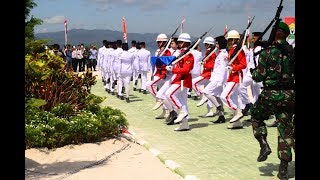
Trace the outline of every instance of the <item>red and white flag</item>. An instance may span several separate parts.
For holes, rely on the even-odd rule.
[[[186,17],[182,16],[181,27],[181,33],[183,33],[184,26],[185,18]]]
[[[125,41],[126,44],[127,42],[127,31],[126,22],[124,17],[122,17],[122,22],[123,34],[124,32],[123,38]]]
[[[67,33],[67,18],[64,22],[65,34],[65,44],[66,46],[68,42]]]

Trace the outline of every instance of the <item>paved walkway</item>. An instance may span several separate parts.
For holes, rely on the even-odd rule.
[[[131,103],[126,103],[125,100],[121,100],[114,96],[105,92],[100,78],[98,78],[96,85],[92,87],[92,93],[101,96],[106,96],[107,98],[101,105],[108,106],[119,109],[125,113],[129,123],[129,129],[145,148],[151,151],[166,165],[173,171],[186,179],[216,180],[238,180],[259,179],[263,180],[278,179],[276,176],[280,162],[277,157],[277,133],[276,128],[268,128],[268,141],[273,152],[269,155],[267,161],[258,163],[256,160],[259,152],[259,145],[253,136],[251,124],[245,121],[251,117],[249,115],[241,119],[244,121],[244,128],[237,130],[230,130],[226,128],[229,123],[217,124],[211,123],[218,118],[202,118],[198,116],[206,114],[206,106],[196,107],[197,101],[188,98],[189,109],[191,118],[189,121],[190,131],[178,132],[173,130],[177,125],[169,125],[164,124],[164,120],[158,120],[153,117],[161,113],[161,108],[155,111],[151,109],[154,105],[155,101],[153,97],[149,94],[143,94],[131,89],[130,96]],[[290,179],[294,179],[295,173],[295,157],[289,165],[289,175]],[[231,112],[225,107],[227,120],[231,118]],[[271,120],[267,122],[271,123]]]

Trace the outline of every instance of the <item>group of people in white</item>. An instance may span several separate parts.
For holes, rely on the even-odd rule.
[[[100,68],[105,90],[113,95],[117,94],[117,98],[118,97],[123,100],[125,99],[128,103],[130,102],[129,98],[130,92],[130,82],[132,77],[134,82],[135,82],[133,86],[134,90],[137,90],[137,86],[138,76],[141,80],[141,85],[140,92],[147,93],[146,90],[147,73],[151,70],[150,60],[151,54],[149,50],[147,50],[145,42],[139,42],[137,47],[137,41],[132,41],[130,50],[128,43],[124,43],[120,40],[116,40],[116,48],[113,47],[113,42],[108,42],[107,40],[103,40],[103,46],[98,49],[98,55],[97,64]]]
[[[172,37],[168,38],[165,34],[158,34],[156,41],[158,48],[153,57],[144,42],[140,42],[132,41],[130,50],[128,43],[124,43],[120,40],[116,40],[116,48],[112,47],[112,43],[104,40],[103,45],[98,51],[97,64],[100,68],[105,90],[109,93],[116,95],[121,99],[129,103],[130,87],[130,81],[133,81],[133,91],[139,90],[142,93],[147,94],[147,90],[155,99],[155,106],[151,109],[156,110],[162,107],[162,113],[155,119],[165,119],[166,125],[180,124],[173,130],[178,131],[185,131],[190,129],[188,122],[190,117],[187,100],[193,90],[195,97],[199,97],[200,100],[196,107],[206,104],[207,108],[207,112],[203,117],[211,117],[218,116],[218,119],[212,123],[226,123],[224,106],[229,108],[232,113],[232,117],[229,121],[228,129],[233,129],[242,128],[243,125],[240,119],[248,113],[250,107],[257,99],[263,85],[253,81],[251,77],[250,68],[256,68],[258,61],[258,55],[253,55],[261,50],[261,46],[257,45],[256,40],[263,34],[260,32],[252,32],[251,43],[245,43],[240,49],[236,56],[229,58],[239,43],[241,35],[235,30],[231,30],[227,34],[215,37],[206,37],[203,42],[205,49],[204,55],[201,51],[200,44],[196,44],[191,49],[191,36],[187,33],[182,33],[176,38]],[[252,92],[252,99],[249,98],[248,92]],[[151,58],[157,59],[152,64]],[[172,61],[165,63],[170,57]],[[140,77],[142,83],[137,83]],[[148,73],[152,75],[148,79]],[[252,91],[247,91],[249,87]]]

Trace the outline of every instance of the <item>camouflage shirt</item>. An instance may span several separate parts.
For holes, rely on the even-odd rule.
[[[277,45],[271,45],[270,47],[263,49],[259,57],[259,60],[258,65],[256,69],[252,71],[252,79],[256,81],[257,82],[263,82],[264,87],[272,87],[285,86],[289,86],[294,84],[293,68],[293,63],[292,61],[286,53],[283,53],[282,48]],[[278,41],[279,44],[286,46],[290,46],[287,41],[283,40],[282,41]]]

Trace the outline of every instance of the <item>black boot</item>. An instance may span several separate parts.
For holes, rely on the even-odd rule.
[[[126,102],[129,103],[130,101],[128,97],[126,97]]]
[[[244,109],[242,110],[242,114],[245,116],[247,116],[249,111],[252,106],[252,103],[248,103],[250,104],[246,104]]]
[[[147,91],[145,90],[143,90],[143,94],[147,94]]]
[[[137,91],[136,87],[133,87],[133,91]]]
[[[225,119],[224,115],[220,116],[219,116],[217,120],[212,123],[216,124],[221,123],[225,123],[226,120]]]
[[[270,147],[266,139],[266,137],[262,137],[262,136],[258,138],[257,139],[260,145],[260,153],[257,159],[258,162],[261,162],[266,160],[269,154],[271,154],[271,152],[272,152]]]
[[[134,85],[137,86],[138,82],[138,80],[135,80]]]
[[[166,119],[166,123],[167,125],[171,125],[176,124],[174,122],[175,118],[176,120],[178,115],[174,110],[172,110],[169,115]]]
[[[288,180],[288,162],[283,160],[281,160],[279,168],[279,173],[278,171],[277,177],[281,180]]]

